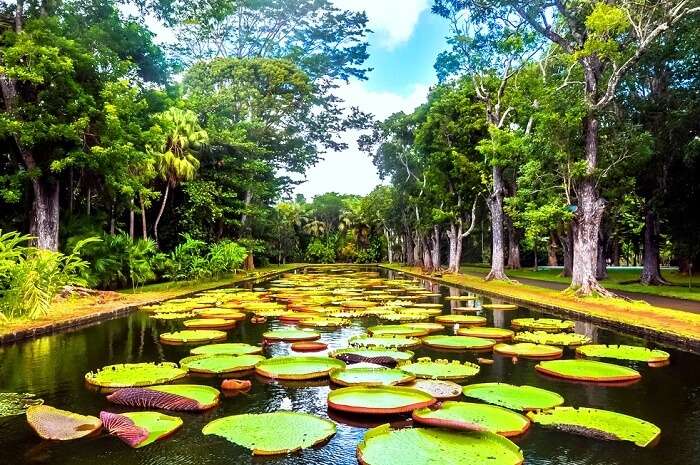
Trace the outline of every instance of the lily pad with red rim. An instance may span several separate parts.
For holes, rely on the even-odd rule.
[[[558,360],[541,362],[535,366],[536,370],[547,375],[564,379],[570,380],[603,383],[614,383],[635,381],[641,379],[641,374],[635,370],[630,368],[609,363],[589,360],[580,360]]]
[[[562,405],[565,399],[557,393],[543,389],[527,385],[519,386],[503,383],[479,383],[464,386],[462,390],[465,396],[510,409],[515,410],[527,411],[549,409]]]
[[[139,363],[110,365],[85,375],[86,382],[95,386],[106,388],[141,387],[167,383],[186,376],[187,371],[179,367],[174,363],[165,362],[163,363]]]
[[[413,337],[395,336],[385,336],[381,337],[365,336],[357,336],[352,338],[348,341],[351,346],[358,347],[371,347],[394,348],[398,349],[415,347],[421,345],[421,340]]]
[[[190,354],[195,355],[238,355],[257,354],[262,353],[262,348],[257,346],[243,343],[222,343],[218,344],[213,344],[196,347],[190,350]]]
[[[477,375],[480,370],[480,366],[470,362],[460,362],[456,360],[450,361],[441,359],[433,361],[427,358],[423,358],[413,362],[400,365],[400,369],[412,373],[419,378],[447,380],[461,380]]]
[[[28,407],[26,411],[27,420],[30,426],[41,438],[51,440],[64,441],[78,439],[92,434],[101,429],[102,423],[100,419],[93,416],[83,415],[59,409],[46,405],[34,405]]]
[[[491,304],[482,304],[482,308],[493,310],[515,310],[518,308],[517,305],[511,304],[497,304],[493,303]]]
[[[502,343],[494,346],[494,352],[500,355],[520,357],[529,359],[540,360],[550,360],[562,358],[563,350],[558,347],[550,346],[541,344],[525,343],[508,344]]]
[[[245,314],[231,309],[217,308],[209,308],[205,309],[196,310],[195,314],[201,318],[223,319],[230,320],[240,321],[245,320],[246,316]]]
[[[459,335],[484,338],[499,341],[509,340],[513,337],[514,333],[512,330],[494,327],[468,327],[466,328],[458,328],[457,334]]]
[[[423,344],[428,347],[440,349],[457,350],[474,350],[478,351],[491,349],[496,344],[495,340],[466,336],[457,336],[440,335],[436,336],[427,336],[422,339]]]
[[[274,330],[263,333],[263,338],[272,341],[285,341],[290,342],[315,340],[320,338],[320,333],[312,330],[282,329]]]
[[[404,326],[417,329],[422,329],[432,333],[441,331],[445,329],[444,325],[438,323],[430,322],[415,322],[411,323],[405,323],[401,325]]]
[[[217,330],[184,330],[181,331],[160,334],[160,339],[161,343],[173,345],[196,344],[224,341],[228,337],[225,332]]]
[[[142,388],[126,388],[120,389],[107,396],[107,400],[116,404],[135,407],[150,408],[179,411],[202,411],[215,407],[219,402],[220,392],[211,386],[185,384],[153,386]]]
[[[215,318],[200,318],[196,319],[186,320],[183,323],[184,326],[189,329],[215,329],[224,330],[233,329],[236,325],[236,321],[231,319]]]
[[[530,420],[524,416],[502,407],[491,405],[467,402],[446,401],[436,408],[424,408],[413,411],[412,416],[414,421],[426,425],[451,429],[478,431],[487,431],[508,437],[522,435],[530,427]]]
[[[100,413],[100,417],[106,430],[111,434],[116,436],[130,446],[134,448],[139,448],[147,445],[164,438],[172,434],[182,426],[183,422],[181,418],[167,415],[157,412],[151,412],[147,411],[139,412],[130,412],[117,414],[104,411]]]
[[[264,360],[257,364],[255,368],[256,372],[263,377],[284,380],[306,380],[326,377],[332,369],[338,368],[342,369],[346,367],[343,361],[328,357],[300,356],[284,356],[282,357],[276,357]]]
[[[414,353],[410,351],[403,351],[379,347],[375,348],[371,347],[372,348],[345,348],[332,351],[329,356],[336,358],[346,355],[361,357],[366,361],[379,357],[388,357],[398,362],[412,360]]]
[[[437,316],[435,319],[436,322],[446,324],[456,324],[468,326],[474,326],[485,325],[488,320],[484,317],[472,315],[456,314],[452,314],[450,315],[445,315]]]
[[[370,335],[374,337],[392,336],[413,337],[418,337],[427,335],[429,331],[425,329],[412,327],[404,325],[380,325],[378,326],[374,326],[367,328]]]
[[[336,430],[335,424],[328,420],[304,413],[280,411],[270,413],[234,415],[215,420],[205,425],[201,432],[206,435],[218,435],[234,443],[251,450],[254,455],[274,455],[287,454],[322,443],[335,434]]]
[[[574,330],[575,322],[570,320],[565,320],[550,318],[518,318],[511,321],[511,325],[514,329],[519,330],[555,332]]]
[[[214,374],[228,374],[251,370],[261,361],[266,359],[264,356],[255,354],[247,354],[245,355],[197,355],[186,357],[180,361],[180,366],[193,373]]]
[[[650,349],[645,347],[624,345],[585,345],[576,348],[577,355],[593,358],[606,358],[644,362],[651,364],[656,364],[668,362],[670,358],[670,353],[656,349]]]
[[[405,386],[420,390],[421,390],[430,394],[437,399],[453,399],[460,396],[462,393],[462,386],[454,382],[445,380],[421,379],[417,379],[412,383]]]
[[[513,338],[513,342],[520,342],[571,347],[586,344],[592,341],[588,336],[575,333],[550,333],[542,331],[535,331],[533,332],[521,332],[516,334]]]
[[[395,386],[354,386],[334,390],[329,393],[327,401],[329,408],[350,413],[386,415],[410,412],[415,409],[429,406],[435,403],[436,399],[431,395],[423,391],[410,388]]]
[[[415,380],[415,376],[400,369],[382,368],[360,368],[351,366],[344,369],[335,369],[330,372],[330,380],[336,384],[347,386],[353,386],[357,385],[368,386],[389,386],[408,383]]]

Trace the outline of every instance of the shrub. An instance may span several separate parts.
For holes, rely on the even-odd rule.
[[[246,248],[233,241],[225,240],[211,245],[208,257],[209,259],[209,268],[212,274],[217,275],[225,273],[234,272],[240,268],[248,254]]]
[[[319,263],[334,263],[336,257],[334,244],[330,241],[323,242],[319,239],[315,239],[307,246],[306,259],[308,262]]]

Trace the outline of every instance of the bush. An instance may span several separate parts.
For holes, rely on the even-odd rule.
[[[224,273],[234,272],[240,268],[248,254],[246,248],[233,241],[225,240],[211,245],[208,257],[209,259],[209,268],[212,274],[216,275],[220,275]]]
[[[335,245],[330,241],[323,242],[319,239],[315,239],[307,246],[306,257],[306,261],[314,263],[334,263],[336,258],[335,249]]]
[[[166,262],[166,270],[165,277],[176,281],[201,279],[235,271],[241,267],[249,251],[244,247],[235,242],[227,240],[209,246],[206,242],[192,238],[189,234],[183,234],[184,242],[178,245],[170,255]]]

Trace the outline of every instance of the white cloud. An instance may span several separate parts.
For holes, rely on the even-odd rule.
[[[369,20],[369,26],[377,35],[379,45],[388,49],[392,49],[410,38],[419,20],[420,14],[429,7],[429,0],[332,0],[335,6],[342,9],[357,11],[365,11]]]

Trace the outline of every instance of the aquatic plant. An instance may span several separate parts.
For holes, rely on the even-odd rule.
[[[410,412],[418,408],[426,407],[434,404],[436,400],[433,396],[423,391],[410,388],[395,386],[354,386],[337,389],[329,392],[327,401],[329,408],[345,412],[363,414],[373,414],[384,415]]]
[[[451,429],[478,431],[487,431],[509,437],[523,434],[530,426],[528,418],[505,408],[491,405],[467,402],[446,401],[436,408],[425,408],[414,410],[412,414],[414,421],[426,425]]]
[[[186,384],[177,384],[175,385],[165,385],[142,388],[124,388],[116,391],[106,397],[108,401],[121,405],[144,408],[154,408],[178,411],[201,411],[215,407],[219,402],[219,391],[209,386]]]
[[[30,426],[41,438],[50,440],[65,441],[72,440],[84,437],[94,433],[101,429],[102,423],[100,419],[93,416],[83,415],[45,405],[34,405],[27,408],[26,413],[26,417]]]
[[[130,446],[134,448],[140,448],[166,437],[170,435],[182,426],[183,422],[180,418],[163,414],[158,412],[145,411],[141,412],[130,412],[117,414],[104,411],[99,414],[104,427],[109,433],[117,437]]]
[[[485,402],[514,410],[526,411],[548,409],[562,405],[565,399],[557,393],[536,387],[525,385],[519,386],[503,383],[479,383],[464,386],[462,390],[464,395],[467,397],[478,399]]]

